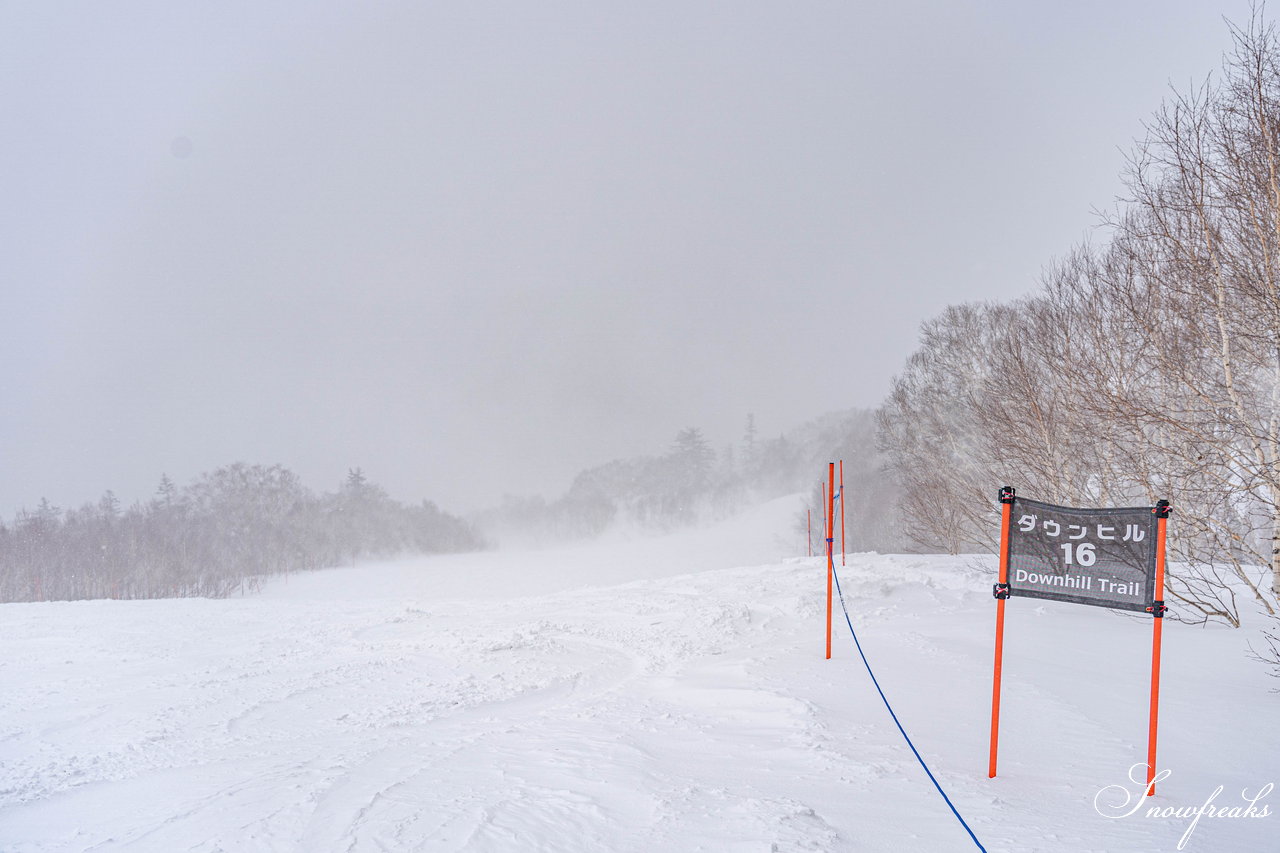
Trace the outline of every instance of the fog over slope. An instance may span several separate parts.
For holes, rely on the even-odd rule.
[[[503,493],[560,495],[579,470],[637,454],[662,454],[678,429],[697,424],[716,448],[738,439],[747,412],[767,437],[831,409],[877,406],[914,342],[920,321],[956,299],[1008,298],[1029,291],[1044,263],[1097,221],[1091,212],[1120,191],[1121,149],[1173,81],[1199,78],[1218,62],[1223,13],[1245,20],[1248,1],[1057,5],[920,3],[903,6],[649,3],[637,6],[578,2],[441,4],[241,3],[209,4],[5,4],[0,10],[0,95],[8,117],[0,134],[0,300],[2,518],[41,499],[71,507],[113,488],[125,505],[149,498],[162,471],[180,484],[234,461],[285,465],[309,484],[335,484],[355,466],[407,504],[429,499],[458,512],[483,508]]]

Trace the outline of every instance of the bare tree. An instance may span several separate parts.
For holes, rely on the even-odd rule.
[[[1009,306],[959,306],[926,324],[920,349],[907,364],[881,414],[881,440],[905,483],[904,514],[918,531],[949,550],[992,540],[991,491],[1007,482],[1053,502],[1081,504],[1149,503],[1169,497],[1178,509],[1169,548],[1177,561],[1169,581],[1184,618],[1240,623],[1239,588],[1273,614],[1280,608],[1280,88],[1280,44],[1275,29],[1256,14],[1247,28],[1233,28],[1222,80],[1173,97],[1155,114],[1125,173],[1130,196],[1107,222],[1111,237],[1100,249],[1083,245],[1047,270],[1038,296]]]

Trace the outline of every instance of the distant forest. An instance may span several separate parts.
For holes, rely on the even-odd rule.
[[[500,505],[472,517],[479,527],[503,545],[533,545],[595,537],[608,529],[629,528],[646,532],[659,532],[710,522],[733,514],[753,504],[789,494],[813,492],[814,518],[819,518],[817,485],[829,461],[844,460],[849,522],[849,550],[898,550],[904,545],[894,514],[898,494],[877,448],[875,411],[850,410],[829,414],[773,438],[761,438],[753,415],[747,415],[741,441],[716,449],[696,426],[679,430],[665,453],[621,459],[582,471],[560,498],[505,496]],[[797,541],[803,541],[804,511],[797,517]]]
[[[813,490],[814,517],[818,519],[816,483],[829,460],[843,459],[849,504],[849,550],[896,550],[902,543],[894,517],[897,496],[876,448],[874,411],[852,410],[828,415],[771,439],[758,436],[754,418],[748,414],[741,442],[715,450],[696,426],[678,431],[665,454],[628,458],[582,471],[559,499],[505,496],[500,505],[461,520],[430,503],[402,505],[354,468],[334,493],[314,493],[286,468],[239,463],[216,469],[182,488],[163,475],[152,499],[125,508],[110,490],[96,502],[65,510],[44,500],[33,510],[22,510],[8,525],[0,520],[0,602],[115,598],[218,597],[255,590],[269,576],[350,564],[362,559],[475,550],[492,545],[540,545],[592,538],[610,529],[627,528],[653,533],[710,522],[776,497]],[[803,542],[804,512],[796,520],[796,543]]]
[[[438,509],[432,502],[403,506],[355,468],[335,493],[314,494],[284,467],[237,464],[217,469],[180,489],[165,475],[151,501],[124,508],[110,491],[97,502],[65,511],[43,500],[34,511],[21,511],[10,526],[0,522],[0,602],[106,598],[129,599],[192,596],[221,597],[258,586],[265,576],[348,564],[362,558],[474,550],[486,544],[471,525]]]

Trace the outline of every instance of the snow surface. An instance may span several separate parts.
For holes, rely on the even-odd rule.
[[[884,710],[841,623],[832,661],[822,659],[826,560],[795,558],[794,501],[788,499],[713,529],[655,540],[623,539],[570,549],[430,558],[314,573],[273,582],[260,595],[226,600],[13,604],[0,607],[0,851],[522,851],[956,851],[976,849],[929,783]],[[1100,788],[1127,783],[1128,767],[1145,759],[1151,621],[1087,607],[1013,599],[1008,608],[999,778],[986,778],[994,611],[990,558],[858,555],[840,572],[855,625],[885,691],[927,761],[989,851],[1175,851],[1190,818],[1104,818],[1093,805]],[[1245,654],[1254,630],[1202,629],[1170,622],[1165,630],[1160,763],[1173,771],[1150,802],[1160,806],[1197,807],[1221,784],[1217,805],[1234,805],[1278,776],[1277,682]],[[1278,817],[1201,819],[1184,850],[1276,851]]]

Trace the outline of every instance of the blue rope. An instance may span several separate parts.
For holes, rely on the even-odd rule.
[[[834,563],[830,563],[842,609],[859,654],[867,670],[876,689],[903,737],[929,778],[952,812],[980,850],[986,853],[986,849],[960,814],[938,782],[919,753],[897,717],[879,684],[864,653],[852,624],[841,590],[838,575],[834,570]]]

